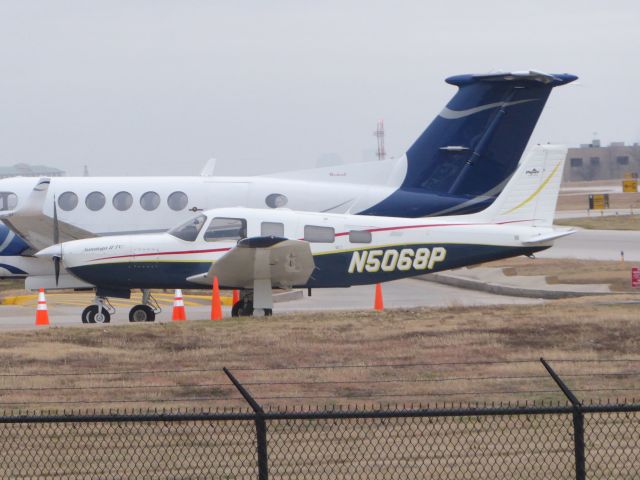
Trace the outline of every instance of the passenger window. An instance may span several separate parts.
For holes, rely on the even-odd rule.
[[[128,192],[123,191],[117,193],[113,198],[113,205],[117,210],[122,211],[126,211],[131,207],[133,203],[133,199],[132,195]]]
[[[176,191],[169,195],[167,201],[168,205],[172,210],[177,211],[183,210],[187,206],[188,202],[188,198],[185,193],[180,191]]]
[[[58,199],[58,205],[62,210],[69,211],[75,209],[78,203],[78,198],[76,194],[72,192],[68,191],[60,195]]]
[[[97,211],[103,208],[106,202],[105,194],[95,191],[88,194],[85,200],[85,203],[88,209],[92,211]]]
[[[352,243],[371,243],[372,239],[372,234],[368,231],[357,230],[353,230],[349,232],[349,241]]]
[[[284,224],[276,222],[261,222],[261,236],[267,236],[284,237]]]
[[[6,211],[15,209],[17,205],[18,198],[16,194],[11,192],[0,192],[0,211]]]
[[[277,208],[286,206],[288,200],[286,196],[282,194],[275,193],[268,195],[265,199],[265,204],[271,208]]]
[[[202,228],[206,221],[207,217],[204,215],[198,215],[197,217],[193,218],[182,224],[168,231],[168,233],[174,236],[183,240],[191,242],[195,241]]]
[[[330,243],[334,242],[335,238],[335,232],[334,228],[330,227],[315,226],[309,225],[304,226],[304,240],[309,242],[322,243]]]
[[[143,209],[147,211],[152,211],[158,208],[160,203],[160,196],[156,192],[150,191],[143,194],[140,198],[140,204]]]
[[[247,236],[246,219],[217,217],[212,220],[204,234],[204,240],[210,242],[226,240],[239,240]]]

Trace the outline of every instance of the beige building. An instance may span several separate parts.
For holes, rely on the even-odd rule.
[[[577,148],[569,148],[562,181],[574,181],[620,179],[624,177],[625,172],[640,172],[640,146],[637,142],[632,145],[626,145],[622,142],[613,142],[607,146],[602,146],[599,140],[594,139],[591,144],[584,144]]]

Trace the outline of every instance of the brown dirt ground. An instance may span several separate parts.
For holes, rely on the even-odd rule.
[[[587,210],[589,205],[588,198],[589,192],[583,193],[561,193],[558,200],[557,210]],[[633,209],[640,208],[640,192],[634,193],[626,192],[628,193],[609,193],[609,207],[620,209],[632,208]],[[563,185],[563,188],[571,188],[567,185]],[[597,187],[592,193],[598,193]]]
[[[573,226],[587,229],[604,230],[629,230],[633,231],[640,230],[640,215],[618,215],[596,216],[598,215],[595,211],[591,217],[585,217],[565,219],[556,219],[554,222],[555,225],[564,226]]]
[[[632,262],[561,259],[530,259],[526,257],[515,258],[486,263],[478,266],[487,267],[502,268],[505,275],[512,276],[546,275],[548,284],[609,284],[612,291],[631,294],[640,292],[630,286],[630,268],[636,264]]]

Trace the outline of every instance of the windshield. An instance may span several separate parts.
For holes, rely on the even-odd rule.
[[[168,231],[168,233],[174,236],[183,240],[191,242],[195,241],[199,233],[207,219],[206,216],[201,214],[178,226]]]

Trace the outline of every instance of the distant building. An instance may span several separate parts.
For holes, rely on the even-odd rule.
[[[589,144],[583,144],[576,148],[569,148],[563,176],[563,181],[582,181],[595,180],[622,179],[625,172],[640,172],[640,146],[637,142],[632,145],[627,145],[623,142],[613,142],[607,146],[601,146],[599,139],[595,139]]]
[[[22,163],[7,167],[0,166],[0,178],[5,178],[9,177],[22,176],[32,177],[41,176],[57,177],[64,176],[65,172],[56,168],[42,165],[29,165]]]

